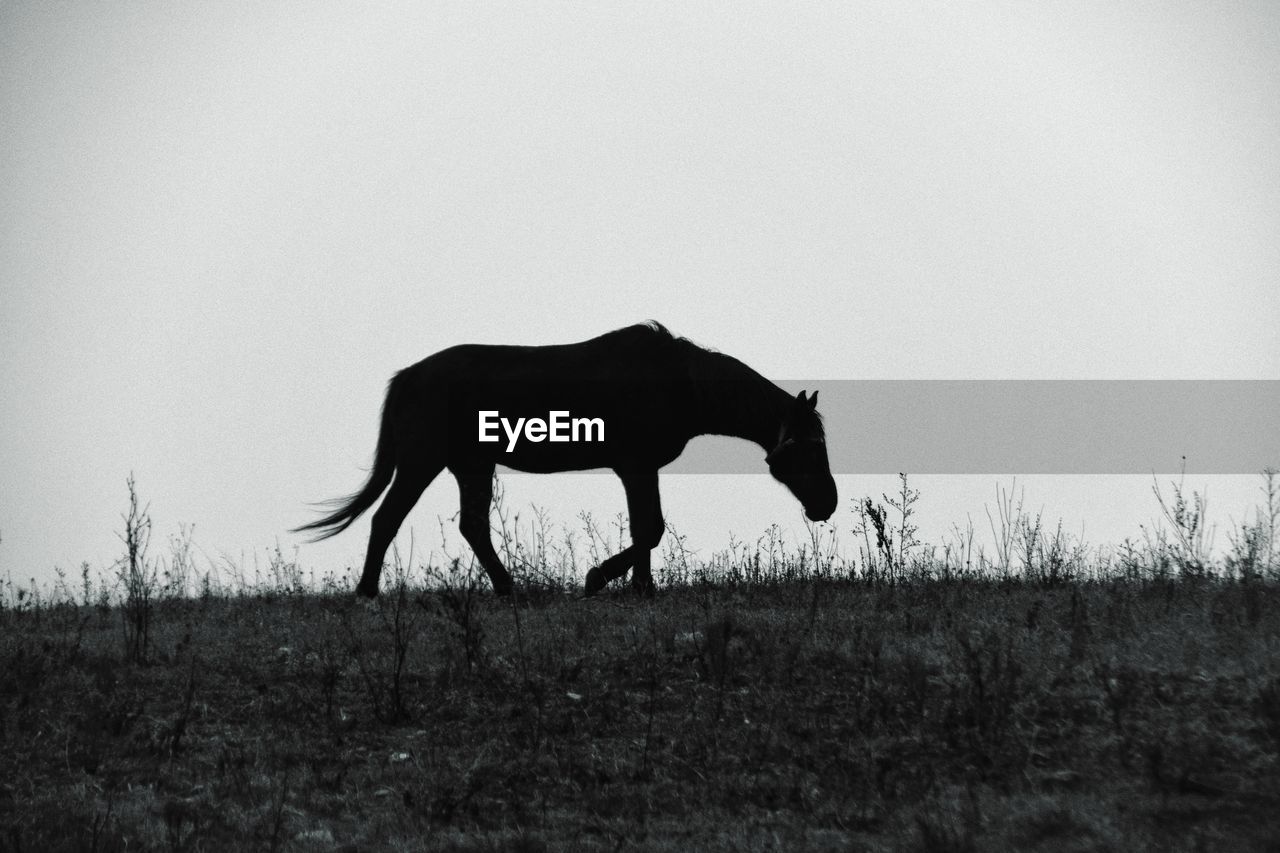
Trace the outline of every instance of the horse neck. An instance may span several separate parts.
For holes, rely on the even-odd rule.
[[[703,352],[696,355],[689,368],[695,391],[695,416],[696,434],[728,435],[752,441],[768,452],[777,442],[780,428],[792,396],[738,360],[724,354]]]

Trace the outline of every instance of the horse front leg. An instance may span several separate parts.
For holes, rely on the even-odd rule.
[[[595,594],[611,581],[626,574],[633,564],[635,551],[634,546],[630,546],[603,561],[600,565],[592,568],[586,576],[584,587],[584,594],[589,597]]]
[[[636,592],[646,595],[654,595],[655,587],[650,568],[650,553],[659,543],[664,530],[664,522],[661,512],[657,470],[616,472],[622,480],[627,497],[632,544],[588,572],[584,590],[587,596],[593,595],[611,581],[632,570],[632,586]]]

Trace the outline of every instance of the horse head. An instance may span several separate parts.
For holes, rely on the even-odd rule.
[[[837,491],[829,466],[822,420],[816,410],[817,391],[810,397],[802,390],[791,403],[780,426],[777,444],[765,458],[771,475],[788,488],[801,503],[808,518],[814,521],[824,521],[831,517],[837,506]]]

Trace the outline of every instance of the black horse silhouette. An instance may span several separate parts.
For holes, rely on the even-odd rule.
[[[511,592],[512,579],[491,544],[489,515],[495,464],[533,473],[610,468],[621,478],[627,499],[632,544],[590,570],[584,585],[589,596],[632,569],[633,588],[646,594],[654,591],[649,555],[664,533],[658,486],[658,469],[678,458],[691,438],[709,433],[750,439],[767,451],[768,471],[794,494],[811,520],[827,520],[837,508],[836,486],[829,470],[822,419],[816,411],[817,395],[789,394],[738,360],[674,336],[660,324],[654,322],[623,328],[577,344],[544,346],[462,345],[445,349],[394,375],[386,393],[373,469],[363,489],[338,503],[332,513],[296,531],[321,531],[318,540],[335,535],[350,526],[391,485],[372,522],[368,549],[357,593],[376,597],[384,555],[408,512],[435,477],[447,466],[459,483],[461,511],[460,529],[500,596]],[[516,436],[509,425],[551,413],[603,422],[593,440],[566,440],[567,428],[553,442],[545,424]],[[499,438],[480,441],[482,417],[492,424],[508,423],[489,432]]]

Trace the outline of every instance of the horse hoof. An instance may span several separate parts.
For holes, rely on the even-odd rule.
[[[507,581],[505,584],[494,584],[494,592],[495,596],[504,598],[509,597],[513,594],[514,585],[511,581]]]
[[[606,585],[607,581],[603,576],[598,567],[590,569],[586,577],[584,587],[584,595],[588,597],[595,595],[598,592]]]
[[[358,598],[372,599],[377,597],[379,591],[377,584],[366,584],[362,582],[356,587],[356,594]]]

